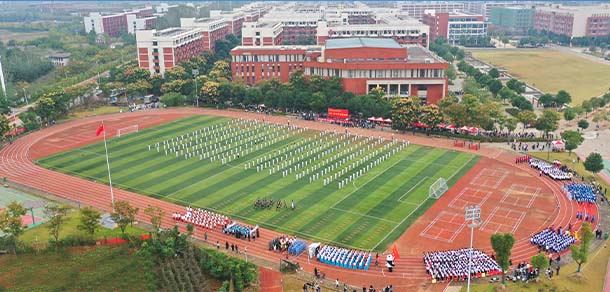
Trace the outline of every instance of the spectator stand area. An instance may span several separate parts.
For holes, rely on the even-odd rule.
[[[470,273],[471,277],[478,278],[488,276],[501,274],[502,270],[495,260],[483,252],[475,249],[463,248],[464,249],[430,252],[424,253],[423,258],[426,271],[431,278],[433,283],[439,281],[443,282],[448,281],[465,281]],[[469,270],[469,258],[472,257],[472,259]]]

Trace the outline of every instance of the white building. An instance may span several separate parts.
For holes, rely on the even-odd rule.
[[[188,60],[204,51],[204,46],[203,35],[204,29],[200,28],[169,28],[164,30],[141,30],[136,32],[138,59],[139,67],[149,70],[153,74],[163,74],[166,70],[175,66],[180,62]]]

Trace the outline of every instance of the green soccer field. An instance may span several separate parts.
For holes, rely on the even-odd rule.
[[[297,129],[260,123],[251,126],[252,121],[241,121],[212,116],[192,116],[186,118],[108,140],[109,153],[113,184],[123,189],[181,204],[210,209],[237,219],[288,234],[353,248],[383,250],[403,233],[412,222],[436,201],[428,198],[430,186],[440,177],[446,178],[448,187],[453,184],[479,160],[477,155],[382,140]],[[41,166],[103,183],[108,181],[103,141],[40,159],[36,162]],[[271,198],[287,202],[288,208],[255,209],[253,205],[257,198]],[[188,149],[180,150],[172,144],[180,137],[184,138]],[[296,209],[290,210],[291,201],[295,201]],[[201,129],[202,133],[194,137],[193,132]],[[177,154],[170,149],[181,151]],[[160,145],[157,152],[156,143]]]

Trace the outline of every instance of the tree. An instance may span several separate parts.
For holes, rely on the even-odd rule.
[[[593,108],[591,102],[588,100],[586,100],[582,102],[582,107],[584,110],[586,114],[587,114],[593,111]],[[587,115],[584,116],[587,117]]]
[[[542,271],[548,268],[549,264],[548,260],[546,256],[543,252],[541,252],[531,258],[531,262],[532,266],[540,271]]]
[[[558,107],[560,107],[564,105],[565,104],[569,104],[572,100],[571,95],[567,92],[564,90],[560,90],[555,96],[555,102]]]
[[[516,128],[518,120],[516,118],[510,117],[505,120],[505,125],[509,132],[510,133],[512,133]]]
[[[507,100],[512,100],[513,98],[516,94],[514,91],[507,87],[502,87],[500,91],[499,90],[498,95],[503,102],[504,102]]]
[[[93,235],[96,229],[100,226],[99,222],[101,217],[101,213],[94,209],[90,207],[86,207],[80,210],[80,224],[76,227],[80,230],[82,230],[89,234]]]
[[[171,93],[167,93],[160,97],[160,101],[165,104],[165,105],[170,107],[175,106],[180,106],[184,105],[186,98],[185,96],[175,92],[169,92]]]
[[[500,40],[504,46],[510,42],[509,38],[504,36],[500,38]]]
[[[145,214],[150,217],[150,221],[152,226],[155,231],[155,232],[159,230],[161,225],[162,220],[165,214],[165,213],[162,209],[157,206],[150,206],[150,205],[144,210],[144,214]]]
[[[595,174],[599,172],[604,168],[602,156],[598,153],[593,152],[589,154],[584,163],[585,169]]]
[[[577,264],[578,264],[577,273],[581,273],[581,265],[587,262],[588,258],[590,241],[591,241],[593,237],[593,233],[592,233],[590,224],[584,221],[579,232],[580,236],[580,245],[573,245],[569,248],[571,248],[572,257]]]
[[[135,216],[140,208],[132,207],[129,202],[125,201],[116,201],[115,204],[114,211],[110,215],[113,220],[120,228],[123,235],[127,226],[128,225],[132,225],[135,219]]]
[[[505,279],[506,271],[508,271],[509,266],[509,262],[512,248],[515,242],[514,236],[510,233],[502,234],[496,233],[491,236],[491,241],[492,247],[496,255],[497,262],[502,269],[502,284],[505,285]]]
[[[516,79],[512,79],[507,82],[506,86],[517,93],[520,94],[524,93],[526,89],[526,87],[525,83],[520,81]]]
[[[420,122],[427,125],[431,127],[435,127],[439,124],[443,122],[443,115],[438,106],[434,104],[431,104],[421,107],[420,112]]]
[[[0,231],[4,232],[4,233],[9,235],[13,244],[13,249],[16,254],[16,245],[18,242],[18,237],[26,230],[22,223],[21,216],[25,215],[27,211],[20,203],[14,200],[6,206],[6,209],[0,211]]]
[[[392,128],[400,130],[405,130],[418,120],[419,112],[419,100],[414,97],[409,98],[397,98],[392,100],[392,121],[393,119]]]
[[[456,70],[452,64],[451,63],[447,69],[445,69],[445,77],[446,75],[449,80],[455,80],[457,76]]]
[[[496,79],[494,79],[489,82],[488,82],[487,86],[490,92],[496,96],[498,93],[503,87],[502,82]]]
[[[4,138],[6,134],[10,131],[10,122],[6,116],[2,114],[0,114],[0,139]]]
[[[533,111],[529,110],[525,110],[518,113],[517,118],[524,126],[534,124],[537,118],[536,114]]]
[[[565,108],[563,115],[564,115],[564,119],[569,122],[575,118],[576,118],[576,113],[571,108],[567,108],[566,110]]]
[[[494,78],[495,79],[500,77],[500,73],[499,72],[496,68],[492,68],[488,73],[490,77]]]
[[[543,131],[546,133],[552,132],[558,129],[558,122],[560,119],[559,115],[556,111],[552,110],[544,110],[543,115],[536,120],[535,126],[537,130]]]
[[[211,102],[217,102],[220,95],[219,92],[219,83],[214,81],[208,81],[204,83],[202,88],[201,89],[201,93],[206,101]]]
[[[578,121],[578,127],[582,129],[583,130],[587,129],[589,126],[589,122],[587,120],[583,119],[582,119]]]
[[[539,103],[543,105],[544,108],[552,107],[555,103],[555,99],[553,95],[547,93],[542,95],[538,98]]]
[[[575,149],[580,146],[580,145],[584,140],[584,139],[581,134],[581,133],[575,131],[569,130],[567,130],[562,133],[562,138],[565,142],[565,147],[569,152],[570,157],[571,156],[571,152]]]
[[[57,247],[59,245],[59,237],[62,225],[66,222],[66,217],[70,208],[69,206],[62,205],[51,203],[46,204],[43,210],[44,214],[48,217],[47,227],[49,230],[50,235],[54,238]]]

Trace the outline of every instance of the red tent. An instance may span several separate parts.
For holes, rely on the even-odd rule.
[[[388,118],[389,119],[384,119],[384,122],[387,123],[392,123],[392,120]]]
[[[468,129],[470,130],[468,131],[473,132],[478,132],[478,128],[474,127],[472,127]]]
[[[470,129],[470,127],[466,126],[464,126],[460,128],[458,129],[464,131],[469,131]]]
[[[455,129],[455,125],[452,124],[445,127],[447,129]]]
[[[376,119],[376,117],[372,116],[374,117],[370,117],[366,120],[371,121],[375,121]]]

